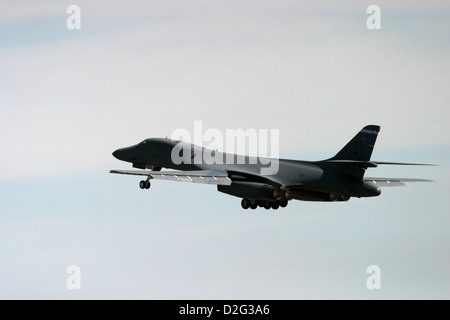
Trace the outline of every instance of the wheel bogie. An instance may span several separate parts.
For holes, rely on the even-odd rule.
[[[280,207],[284,207],[283,208],[287,206],[288,202],[287,200],[267,200],[251,199],[243,198],[241,201],[241,205],[243,209],[249,209],[247,208],[255,209],[258,207],[263,207],[267,210],[271,209],[276,210]]]

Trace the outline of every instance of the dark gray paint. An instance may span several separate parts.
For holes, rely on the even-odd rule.
[[[268,166],[261,163],[267,163],[268,158],[256,158],[232,155],[218,152],[216,156],[224,160],[231,156],[234,160],[234,164],[183,163],[178,165],[174,163],[171,158],[172,149],[180,143],[194,152],[213,152],[204,148],[182,142],[169,139],[153,138],[147,139],[136,145],[116,150],[113,154],[118,159],[132,163],[134,167],[143,169],[147,168],[157,170],[166,168],[184,171],[201,170],[210,170],[225,171],[232,182],[231,185],[218,185],[218,191],[242,198],[246,198],[250,200],[281,202],[292,199],[312,201],[345,201],[352,197],[371,197],[380,195],[381,191],[373,177],[370,181],[364,179],[364,173],[368,167],[377,167],[379,163],[370,161],[371,156],[380,127],[375,125],[370,125],[365,127],[333,157],[327,160],[319,161],[305,161],[282,159],[271,159],[279,162],[278,171],[272,175],[261,175],[261,169]],[[383,164],[398,164],[389,162]],[[417,179],[413,181],[426,181]],[[245,163],[238,163],[238,160]]]

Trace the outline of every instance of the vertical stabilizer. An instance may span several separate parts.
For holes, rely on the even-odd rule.
[[[365,127],[349,142],[332,158],[329,160],[346,160],[365,161],[369,161],[373,151],[377,136],[380,130],[380,126],[374,125],[369,125]]]

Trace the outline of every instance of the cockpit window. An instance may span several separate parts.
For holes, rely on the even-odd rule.
[[[146,140],[145,140],[140,143],[140,144],[144,144],[148,141]]]

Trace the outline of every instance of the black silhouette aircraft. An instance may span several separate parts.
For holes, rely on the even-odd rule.
[[[120,160],[132,163],[133,167],[145,170],[111,170],[109,173],[146,176],[145,180],[139,182],[140,189],[149,189],[151,179],[157,179],[217,185],[218,191],[241,198],[241,205],[244,209],[260,207],[276,209],[287,206],[289,200],[320,201],[347,201],[352,197],[375,197],[381,194],[380,187],[391,186],[404,186],[404,182],[431,182],[431,180],[423,179],[364,177],[366,170],[381,165],[430,165],[426,164],[371,161],[370,159],[380,127],[375,125],[370,125],[365,127],[332,158],[321,161],[306,161],[243,156],[215,151],[181,141],[164,138],[153,138],[147,139],[136,145],[119,149],[113,152],[113,156]],[[161,171],[161,168],[175,169]]]

